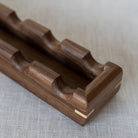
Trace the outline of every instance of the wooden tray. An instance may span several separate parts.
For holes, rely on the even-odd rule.
[[[34,94],[54,107],[67,116],[81,125],[83,125],[95,115],[101,108],[106,103],[114,96],[119,89],[121,84],[122,74],[122,69],[118,66],[110,62],[109,62],[104,65],[100,64],[94,60],[89,50],[86,49],[71,41],[66,39],[61,42],[55,39],[50,30],[42,26],[31,20],[20,21],[15,12],[1,4],[0,5],[0,71],[2,72],[17,82],[21,85],[29,90]]]

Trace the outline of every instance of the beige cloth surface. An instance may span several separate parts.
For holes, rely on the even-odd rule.
[[[0,0],[0,2],[8,6],[17,11],[19,17],[23,20],[27,18],[30,18],[38,22],[51,29],[54,35],[60,40],[68,38],[91,50],[92,54],[99,62],[104,63],[108,61],[111,61],[123,67],[124,72],[122,88],[119,92],[104,108],[93,121],[89,122],[85,127],[81,127],[46,103],[41,100],[13,81],[1,73],[0,74],[0,138],[55,138],[53,137],[62,138],[134,138],[138,138],[138,1],[136,0]]]

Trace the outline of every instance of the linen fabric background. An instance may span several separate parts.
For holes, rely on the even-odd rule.
[[[119,92],[101,111],[94,120],[89,122],[84,128],[80,126],[46,103],[41,100],[25,89],[1,73],[0,74],[0,138],[74,138],[138,138],[138,1],[136,0],[0,0],[0,2],[15,10],[20,18],[23,20],[30,18],[51,29],[53,33],[60,41],[67,38],[81,45],[90,50],[95,59],[101,63],[106,63],[107,61],[111,61],[119,65],[123,68],[124,72],[122,86]]]

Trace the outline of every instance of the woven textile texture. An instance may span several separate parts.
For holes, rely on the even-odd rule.
[[[94,120],[89,122],[86,126],[82,127],[77,124],[49,105],[38,98],[0,72],[0,138],[138,138],[138,1],[136,0],[27,0],[0,0],[0,2],[6,5],[17,12],[19,17],[23,20],[27,18],[30,18],[51,29],[54,35],[60,40],[67,38],[89,49],[96,60],[103,64],[108,61],[111,61],[119,65],[123,68],[124,72],[122,86],[119,92],[101,111]]]

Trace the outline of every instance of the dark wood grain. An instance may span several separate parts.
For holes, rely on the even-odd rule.
[[[31,20],[20,21],[14,11],[0,4],[0,70],[2,72],[39,97],[81,125],[83,125],[95,115],[116,93],[119,89],[121,84],[122,74],[122,70],[119,66],[112,63],[108,62],[104,65],[97,62],[91,55],[90,51],[67,39],[66,39],[61,42],[55,39],[50,30],[42,26]]]

